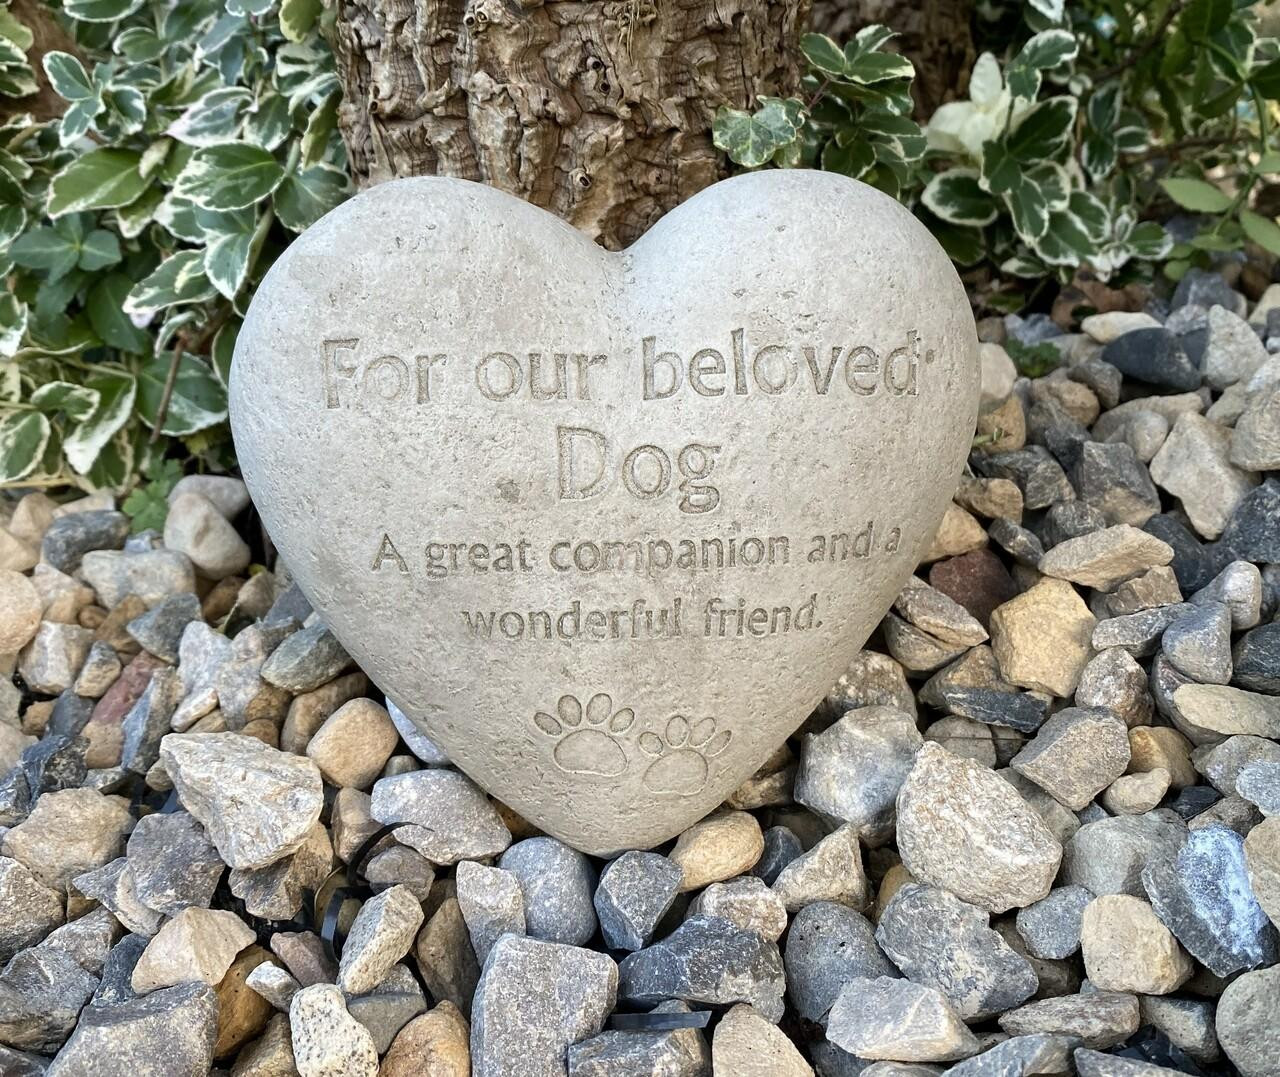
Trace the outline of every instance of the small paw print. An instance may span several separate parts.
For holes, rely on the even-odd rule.
[[[715,719],[709,717],[692,721],[680,714],[669,718],[663,736],[647,731],[638,738],[641,750],[654,758],[641,778],[644,783],[654,793],[672,793],[686,795],[699,792],[706,783],[709,772],[709,760],[724,751],[733,736],[730,730],[718,731]]]
[[[627,768],[627,757],[616,737],[625,733],[634,725],[635,717],[631,708],[613,709],[613,702],[609,694],[599,693],[590,698],[585,709],[575,696],[566,694],[557,703],[557,716],[538,711],[532,721],[546,736],[557,738],[552,754],[555,763],[563,770],[574,774],[610,777],[622,774]]]

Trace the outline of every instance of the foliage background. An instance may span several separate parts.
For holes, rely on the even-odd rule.
[[[226,420],[226,382],[235,336],[255,283],[295,234],[351,193],[336,119],[339,97],[322,0],[64,0],[51,6],[61,40],[36,42],[29,23],[34,0],[15,0],[0,10],[0,255],[7,286],[0,294],[0,485],[135,490],[125,504],[139,527],[163,521],[163,494],[184,470],[234,467]],[[985,0],[976,7],[975,36],[980,52],[964,95],[924,116],[912,94],[913,69],[885,27],[867,27],[846,43],[811,33],[802,42],[810,70],[797,97],[761,99],[752,113],[721,108],[714,127],[717,145],[740,167],[821,167],[871,182],[911,206],[953,256],[981,310],[1022,310],[1085,270],[1114,286],[1167,281],[1246,246],[1280,256],[1276,102],[1280,95],[1280,42],[1261,31],[1263,6],[1244,0]]]
[[[163,482],[163,455],[175,446],[210,469],[232,465],[226,419],[226,382],[234,339],[254,284],[292,237],[346,196],[349,185],[335,119],[339,93],[330,52],[320,36],[320,0],[187,0],[175,5],[139,0],[66,0],[61,9],[66,47],[44,53],[41,67],[65,111],[48,121],[9,107],[0,130],[0,253],[9,286],[0,296],[0,482],[124,489],[141,473]],[[37,73],[28,60],[32,31],[8,7],[0,17],[0,92],[13,99],[37,90]]]

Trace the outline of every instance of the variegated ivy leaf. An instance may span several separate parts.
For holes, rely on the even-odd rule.
[[[723,107],[718,111],[713,126],[713,139],[716,146],[728,154],[732,160],[746,167],[758,167],[769,161],[778,149],[794,140],[798,134],[801,111],[800,102],[793,99],[762,98],[763,106],[753,114]]]
[[[1027,41],[1006,70],[1006,83],[1011,94],[1025,100],[1032,100],[1037,96],[1041,83],[1042,73],[1075,59],[1078,53],[1078,42],[1073,34],[1064,29],[1050,29],[1037,34]]]
[[[239,131],[243,113],[253,100],[252,92],[240,86],[211,90],[193,103],[168,127],[167,134],[191,146],[204,147],[235,140]]]
[[[1062,154],[1071,144],[1078,102],[1076,98],[1064,95],[1038,102],[1027,111],[1004,141],[1010,153],[1018,160],[1028,164],[1054,159]]]
[[[77,58],[68,53],[60,51],[49,51],[43,58],[42,65],[51,85],[55,92],[68,101],[73,102],[98,98],[99,91]]]
[[[142,6],[143,0],[64,0],[63,9],[66,15],[72,19],[87,22],[115,22],[131,14]]]
[[[877,52],[865,52],[857,57],[855,61],[847,66],[845,77],[850,81],[859,85],[869,85],[899,79],[910,79],[914,77],[914,67],[907,58],[893,53]]]
[[[1086,231],[1081,221],[1068,210],[1050,211],[1046,230],[1033,245],[1036,254],[1048,265],[1068,267],[1078,265],[1091,257],[1096,245]]]
[[[142,194],[149,182],[139,172],[140,154],[131,150],[104,147],[92,150],[74,159],[52,178],[46,210],[50,217],[92,209],[111,208],[128,205]]]
[[[128,420],[133,411],[133,398],[137,391],[137,384],[132,375],[120,370],[99,370],[83,384],[97,394],[97,405],[63,440],[63,450],[69,464],[81,474],[86,474],[105,445]]]
[[[241,323],[235,319],[226,323],[218,329],[210,349],[210,359],[212,370],[224,388],[228,388],[234,349]]]
[[[326,156],[336,129],[337,109],[341,99],[341,93],[335,92],[328,96],[322,104],[311,112],[301,141],[302,165],[305,167],[321,163]]]
[[[922,202],[931,212],[948,223],[969,227],[981,227],[993,222],[998,214],[998,207],[994,199],[980,186],[978,172],[969,169],[955,168],[935,176],[926,187],[922,195]]]
[[[1047,231],[1049,220],[1049,210],[1043,194],[1039,187],[1024,178],[1018,185],[1003,196],[1016,232],[1028,245],[1033,245]]]
[[[817,33],[809,33],[802,36],[800,43],[801,51],[812,66],[824,74],[833,77],[843,77],[847,71],[845,51],[830,37]]]
[[[38,411],[10,411],[0,419],[0,482],[12,482],[30,475],[40,463],[50,436],[50,425],[46,416]]]
[[[227,143],[198,149],[175,183],[173,190],[176,195],[188,199],[203,208],[217,210],[235,210],[251,206],[269,196],[285,178],[284,169],[270,152],[260,147],[242,143]]]
[[[1020,253],[1012,256],[1001,263],[1001,270],[1011,275],[1027,279],[1043,279],[1047,273],[1047,268],[1044,263],[1026,253]]]
[[[28,326],[29,316],[28,306],[10,292],[0,292],[0,356],[13,357],[18,353]]]
[[[86,419],[99,405],[101,395],[94,389],[62,380],[47,381],[32,392],[29,402],[45,414],[52,415],[61,414],[76,422]]]
[[[1070,195],[1068,206],[1069,210],[1081,224],[1091,241],[1095,244],[1102,243],[1111,232],[1112,221],[1109,209],[1100,199],[1087,191],[1075,190]]]
[[[204,253],[205,273],[221,294],[232,301],[243,286],[251,269],[255,243],[255,214],[251,211],[241,211],[237,213],[215,214],[200,210],[197,214],[197,221],[205,231],[207,242]]]
[[[150,340],[148,334],[138,327],[122,308],[134,282],[124,272],[115,272],[100,278],[89,290],[85,309],[91,326],[103,344],[123,352],[140,354],[149,350]]]
[[[224,421],[227,416],[226,391],[203,361],[189,353],[183,353],[161,429],[161,433],[172,436],[186,436]],[[147,426],[155,427],[159,413],[159,407],[172,358],[172,354],[162,353],[147,360],[139,367],[137,407],[138,413]]]
[[[1051,211],[1067,209],[1072,186],[1070,177],[1065,167],[1052,161],[1045,161],[1026,170],[1025,178],[1040,189],[1047,208]]]
[[[131,314],[149,314],[172,305],[202,302],[213,297],[217,291],[205,275],[202,251],[178,251],[163,261],[154,272],[136,285],[125,300],[124,311]]]
[[[856,179],[862,177],[875,163],[875,149],[864,139],[852,139],[842,145],[838,138],[832,138],[823,149],[821,163],[824,170],[837,172]]]
[[[325,165],[318,165],[289,175],[275,192],[272,202],[275,213],[284,226],[294,232],[302,231],[344,200],[349,192],[349,180],[345,173]]]
[[[1028,0],[1028,6],[1045,18],[1053,22],[1062,22],[1064,14],[1064,0]]]
[[[279,14],[281,32],[290,41],[303,41],[314,27],[323,9],[323,0],[281,0]]]
[[[293,123],[288,103],[283,96],[267,90],[253,105],[245,117],[244,134],[247,140],[268,150],[276,150],[293,132]]]

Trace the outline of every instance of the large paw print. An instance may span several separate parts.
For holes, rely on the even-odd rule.
[[[541,711],[536,713],[533,720],[538,729],[556,741],[552,756],[557,766],[569,773],[602,777],[612,777],[622,774],[627,768],[628,760],[617,738],[631,728],[635,720],[634,712],[629,708],[613,709],[613,702],[609,694],[599,693],[590,698],[585,709],[575,696],[566,694],[558,700],[556,716]]]
[[[679,714],[668,719],[663,735],[645,731],[639,738],[640,749],[654,758],[643,775],[642,782],[653,792],[687,795],[699,792],[706,783],[709,772],[709,760],[724,751],[733,736],[730,730],[718,731],[715,719],[708,717],[692,721]]]

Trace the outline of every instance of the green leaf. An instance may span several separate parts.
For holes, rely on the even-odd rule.
[[[1060,96],[1038,102],[1025,113],[1006,141],[1010,153],[1020,161],[1029,164],[1056,157],[1070,144],[1077,106],[1076,97]]]
[[[1037,255],[1049,265],[1062,266],[1076,266],[1090,258],[1096,246],[1080,221],[1068,211],[1050,212],[1047,229],[1034,246]]]
[[[844,51],[828,36],[816,33],[809,33],[802,36],[800,43],[801,50],[811,65],[825,74],[842,78],[846,72],[846,57]]]
[[[864,140],[858,139],[844,146],[840,145],[838,140],[832,138],[823,149],[821,160],[822,169],[860,179],[875,162],[874,148]]]
[[[63,414],[73,421],[80,421],[88,417],[97,407],[100,401],[99,393],[94,389],[61,380],[55,380],[44,383],[31,394],[30,401],[37,408],[48,415]]]
[[[1274,218],[1269,218],[1250,210],[1244,209],[1240,212],[1240,223],[1246,236],[1255,243],[1274,255],[1280,256],[1280,226]]]
[[[136,381],[131,375],[114,371],[102,371],[89,376],[84,385],[98,395],[98,405],[64,440],[63,451],[72,468],[82,475],[88,473],[104,448],[116,432],[122,428],[132,414],[136,392]]]
[[[320,163],[324,158],[330,142],[330,137],[336,129],[337,111],[342,95],[336,92],[329,95],[321,105],[314,109],[308,119],[301,142],[302,158],[302,166],[307,167]]]
[[[21,302],[10,292],[2,292],[0,296],[0,356],[11,357],[16,354],[20,347],[28,326],[29,314],[27,305]]]
[[[246,282],[252,259],[254,235],[251,230],[246,232],[218,235],[209,242],[205,252],[205,273],[220,293],[232,301]]]
[[[43,58],[43,68],[54,91],[68,101],[96,100],[100,94],[78,59],[69,53],[58,51],[49,51]]]
[[[245,139],[268,150],[274,150],[293,132],[294,128],[287,101],[280,94],[268,93],[260,97],[245,117],[244,130]]]
[[[1047,231],[1049,220],[1049,212],[1046,200],[1040,189],[1033,183],[1024,179],[1014,190],[1004,196],[1016,232],[1026,243],[1033,244]]]
[[[204,363],[190,354],[184,354],[180,363],[171,398],[160,433],[172,436],[186,436],[225,420],[227,416],[226,391]],[[139,370],[138,397],[138,411],[146,425],[154,427],[172,356],[167,352],[147,360]]]
[[[50,426],[47,417],[38,411],[11,412],[0,419],[0,482],[12,482],[25,477],[35,470],[41,459],[50,436]]]
[[[273,196],[273,207],[279,220],[292,231],[301,232],[344,200],[349,191],[349,182],[345,173],[322,164],[287,177]]]
[[[118,238],[115,233],[104,229],[96,229],[87,235],[80,246],[78,267],[88,272],[95,272],[120,262],[122,256]]]
[[[7,9],[0,10],[0,35],[13,43],[23,54],[30,50],[34,42],[34,35],[30,29],[22,23]]]
[[[1230,18],[1233,10],[1232,0],[1191,0],[1180,16],[1179,27],[1191,42],[1205,42],[1226,25]]]
[[[1015,159],[1003,142],[991,141],[984,144],[982,162],[982,177],[985,188],[995,195],[1006,194],[1016,189],[1022,181],[1024,165]]]
[[[1006,70],[1006,82],[1010,92],[1016,97],[1031,100],[1035,98],[1039,90],[1043,71],[1055,68],[1074,59],[1078,53],[1078,41],[1071,32],[1061,29],[1050,29],[1035,35],[1027,41]]]
[[[124,303],[135,282],[121,271],[101,277],[89,289],[86,306],[91,327],[104,344],[124,352],[142,354],[151,350],[150,337],[146,332],[136,326],[124,311]]]
[[[144,0],[64,0],[63,9],[70,18],[84,22],[114,22],[127,16],[140,8]]]
[[[183,250],[165,259],[154,272],[133,287],[124,304],[124,312],[134,314],[149,314],[171,305],[202,302],[213,297],[215,289],[205,275],[203,254],[199,251]]]
[[[941,219],[951,224],[968,227],[982,227],[994,221],[999,213],[992,196],[981,188],[977,172],[966,169],[953,169],[935,176],[926,187],[922,195],[922,202],[929,210]]]
[[[1202,180],[1191,178],[1169,178],[1158,181],[1171,198],[1181,206],[1195,212],[1215,213],[1224,211],[1232,205],[1232,199],[1214,185]]]
[[[849,66],[846,75],[849,80],[860,85],[871,85],[881,82],[896,79],[910,79],[914,77],[915,71],[911,61],[905,57],[894,53],[870,52],[858,57],[855,63]]]
[[[234,354],[234,349],[241,323],[237,321],[229,321],[219,328],[214,338],[210,351],[210,362],[215,375],[225,389],[229,386],[230,373]]]
[[[10,249],[10,255],[15,263],[30,269],[46,271],[50,280],[57,280],[75,267],[79,258],[79,251],[76,245],[51,227],[39,227],[19,237]]]
[[[1158,260],[1166,258],[1172,245],[1172,238],[1158,222],[1146,221],[1135,225],[1125,242],[1137,258],[1148,260]]]
[[[113,208],[128,205],[141,195],[149,181],[141,176],[139,170],[140,155],[134,151],[112,148],[97,148],[73,160],[54,176],[50,184],[47,212],[51,217],[91,209]]]
[[[251,92],[243,87],[224,87],[205,94],[189,106],[169,127],[166,133],[184,143],[198,147],[204,147],[234,141],[239,129],[243,112],[253,100]]]
[[[322,0],[281,0],[279,15],[281,31],[285,38],[291,41],[300,42],[310,34],[323,8]]]
[[[758,167],[768,161],[778,149],[794,140],[798,132],[798,121],[792,119],[785,107],[772,101],[754,114],[722,107],[717,113],[713,126],[713,143],[726,153],[734,162],[749,168]]]
[[[243,143],[229,143],[198,149],[176,182],[172,193],[189,199],[203,208],[218,210],[234,210],[251,206],[270,195],[285,179],[285,171],[271,153],[262,148]]]
[[[25,209],[20,205],[11,205],[9,206],[0,206],[0,250],[12,244],[27,225],[27,215]]]
[[[952,260],[959,265],[967,267],[981,263],[987,252],[982,232],[976,229],[951,226],[939,221],[930,230]]]
[[[1280,100],[1280,59],[1276,59],[1250,72],[1249,81],[1264,98],[1271,100]]]

